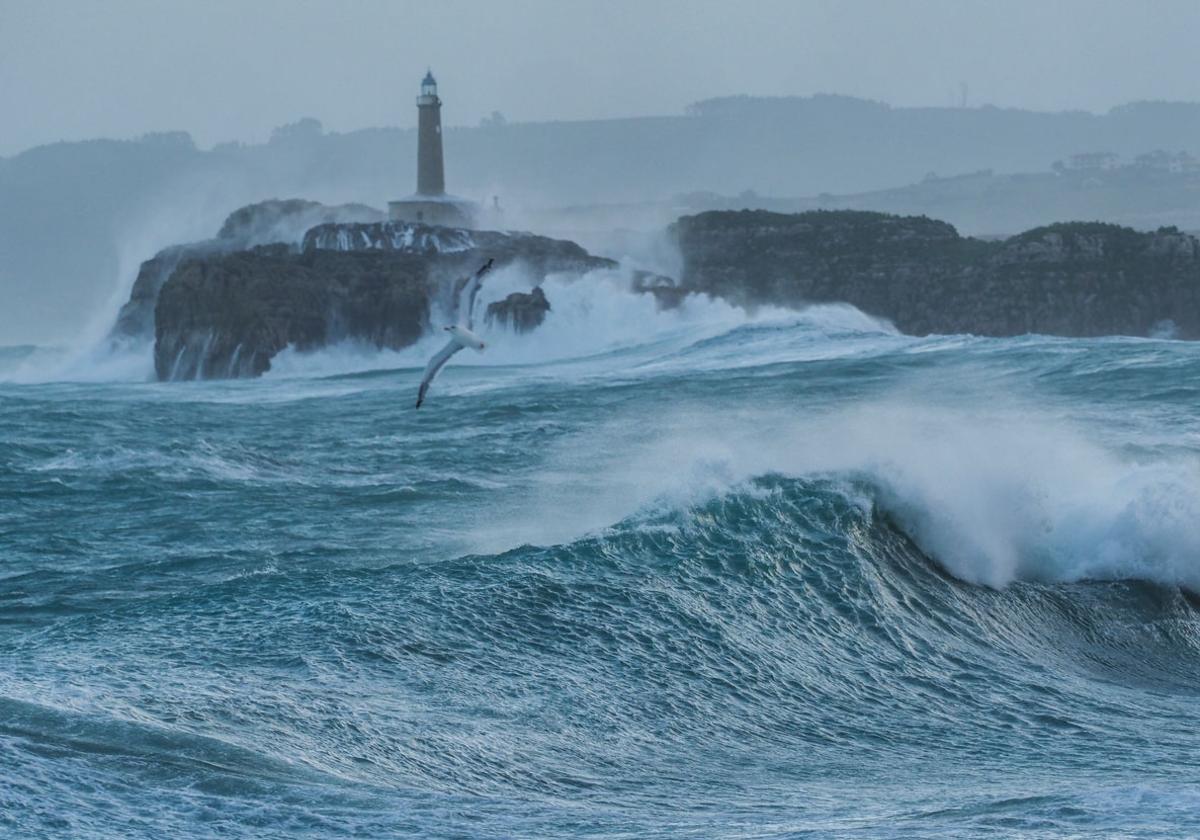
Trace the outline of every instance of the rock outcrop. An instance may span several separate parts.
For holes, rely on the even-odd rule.
[[[142,263],[132,288],[129,300],[121,307],[111,333],[112,338],[148,338],[154,335],[154,316],[155,306],[161,287],[184,259],[200,257],[232,250],[219,240],[207,240],[202,242],[171,246],[160,251],[152,258]]]
[[[912,334],[965,332],[997,336],[1037,333],[1071,336],[1150,335],[1169,323],[1180,338],[1200,338],[1200,242],[1170,227],[1149,234],[1102,223],[1067,223],[1038,228],[997,243],[961,237],[950,224],[922,217],[903,217],[859,211],[818,211],[796,214],[745,211],[705,213],[681,218],[670,229],[684,260],[680,289],[716,295],[742,305],[773,304],[792,306],[824,302],[845,302],[893,322],[902,331]]]
[[[744,210],[683,217],[670,228],[684,261],[680,283],[655,274],[634,273],[631,291],[653,294],[663,308],[677,305],[689,294],[704,293],[746,306],[847,302],[912,334],[968,332],[996,336],[1034,332],[1072,336],[1157,334],[1167,328],[1181,338],[1200,338],[1200,241],[1169,227],[1150,234],[1101,223],[1070,223],[1038,228],[1000,242],[960,237],[951,225],[933,219],[848,211],[783,214]],[[289,345],[303,352],[346,340],[394,350],[410,345],[429,329],[434,315],[457,318],[459,280],[493,258],[497,267],[521,264],[531,287],[488,305],[484,320],[521,332],[538,328],[552,307],[540,284],[547,275],[615,268],[615,262],[593,256],[575,243],[522,233],[465,230],[385,221],[320,222],[285,243],[259,244],[257,238],[279,236],[291,221],[307,221],[329,212],[360,212],[274,201],[234,213],[214,240],[166,249],[145,263],[115,332],[136,336],[153,328],[156,372],[161,380],[257,376],[269,369],[274,356]]]
[[[541,325],[550,309],[550,304],[542,288],[538,286],[528,293],[514,292],[503,299],[489,304],[486,310],[485,317],[486,322],[505,326],[519,333],[528,332]]]
[[[307,351],[347,337],[382,347],[401,347],[416,341],[429,324],[428,259],[414,255],[378,254],[350,255],[321,251],[296,253],[284,246],[276,245],[188,260],[181,264],[162,287],[155,310],[155,370],[160,380],[259,376],[269,368],[272,357],[289,345]]]
[[[498,268],[518,262],[535,285],[552,272],[582,273],[593,269],[616,267],[612,261],[594,257],[574,243],[531,235],[450,229],[388,222],[384,223],[318,225],[305,235],[301,250],[279,245],[182,258],[160,290],[155,308],[155,369],[160,380],[257,376],[269,369],[272,358],[288,345],[304,352],[347,339],[380,348],[398,349],[414,343],[429,327],[434,310],[456,316],[455,282],[492,258]],[[531,328],[540,322],[533,299],[542,292],[528,294],[530,301],[501,310],[514,329]]]
[[[317,202],[297,199],[282,200],[272,199],[239,208],[227,217],[214,239],[167,247],[141,265],[128,301],[121,308],[112,331],[113,337],[150,338],[154,333],[154,310],[160,288],[184,259],[204,258],[274,243],[283,243],[298,247],[306,231],[317,225],[333,222],[375,222],[385,218],[382,212],[360,204],[329,206]]]

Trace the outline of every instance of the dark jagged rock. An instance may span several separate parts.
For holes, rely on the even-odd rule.
[[[516,292],[512,293],[502,300],[489,304],[486,311],[486,321],[508,327],[513,330],[520,333],[528,332],[541,325],[551,308],[542,288],[538,286],[528,293]]]
[[[320,225],[306,234],[301,251],[284,246],[268,246],[183,259],[162,287],[155,310],[155,368],[160,380],[257,376],[269,369],[272,357],[289,345],[303,352],[348,339],[379,348],[398,349],[414,343],[429,327],[434,308],[456,317],[456,281],[492,258],[498,268],[517,263],[536,285],[549,273],[578,273],[616,266],[612,261],[594,257],[574,243],[526,234],[509,234],[387,223]],[[515,322],[533,325],[533,306],[514,309]]]
[[[951,225],[931,219],[852,211],[819,211],[789,215],[758,211],[704,213],[679,219],[670,229],[680,249],[684,264],[681,288],[723,297],[741,305],[775,304],[792,306],[824,302],[844,302],[891,321],[906,334],[969,333],[1000,336],[1034,332],[1067,336],[1148,335],[1170,321],[1181,338],[1200,338],[1200,246],[1196,239],[1169,227],[1150,234],[1102,223],[1065,223],[1035,229],[998,243],[960,237]]]
[[[226,251],[216,239],[201,242],[171,246],[160,251],[153,257],[141,264],[128,301],[121,307],[111,334],[115,337],[126,337],[139,338],[152,336],[154,332],[154,312],[157,298],[162,286],[181,261],[189,257],[198,257],[208,254]]]
[[[430,299],[428,293],[428,260],[415,255],[377,254],[297,253],[278,245],[187,260],[173,273],[161,291],[155,311],[155,369],[160,380],[257,376],[269,369],[271,357],[289,345],[306,351],[349,336],[380,347],[398,348],[414,342],[427,327]]]
[[[185,259],[207,257],[273,243],[299,244],[305,232],[313,226],[338,221],[355,222],[377,221],[383,218],[382,212],[360,204],[329,206],[317,202],[297,199],[282,200],[272,199],[239,208],[227,217],[215,238],[166,248],[141,264],[128,301],[121,308],[112,332],[113,337],[151,337],[154,332],[154,308],[160,289],[177,266]]]

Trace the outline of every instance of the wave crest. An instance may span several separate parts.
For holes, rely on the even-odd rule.
[[[825,477],[872,488],[871,504],[892,520],[946,570],[962,580],[998,588],[1018,580],[1059,582],[1136,579],[1200,589],[1200,460],[1191,455],[1129,457],[1098,442],[1095,434],[1076,424],[1022,405],[1003,409],[921,404],[909,398],[891,397],[836,409],[764,407],[719,410],[681,407],[647,425],[627,417],[559,444],[549,454],[543,480],[517,503],[535,514],[512,518],[523,526],[498,530],[479,522],[483,549],[523,542],[545,544],[570,539],[632,516],[647,516],[744,489],[755,478],[772,474],[800,478]],[[554,482],[561,475],[587,476],[587,482]]]

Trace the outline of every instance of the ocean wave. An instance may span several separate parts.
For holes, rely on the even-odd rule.
[[[553,274],[541,284],[553,306],[541,327],[521,335],[503,326],[478,323],[477,330],[488,344],[485,354],[461,354],[454,359],[454,367],[534,366],[591,361],[594,367],[617,357],[627,366],[640,366],[644,373],[673,369],[715,369],[856,352],[847,342],[856,337],[863,340],[860,350],[873,345],[872,338],[898,335],[892,325],[844,304],[818,304],[798,311],[765,306],[747,310],[718,299],[694,295],[669,309],[661,309],[652,295],[632,292],[630,274],[623,270],[597,270],[579,278]],[[73,346],[57,348],[16,348],[0,355],[0,382],[28,384],[54,382],[139,382],[154,379],[152,341],[88,338]],[[273,358],[267,379],[321,378],[373,371],[421,368],[444,343],[440,330],[434,329],[414,345],[399,350],[383,349],[350,339],[310,352],[287,347]],[[518,264],[495,271],[481,290],[478,312],[515,291],[527,291],[532,280]],[[439,310],[435,301],[432,323],[449,322],[450,316]]]
[[[1127,457],[1099,443],[1091,430],[1036,407],[1018,404],[1009,407],[924,404],[898,396],[828,411],[812,406],[723,409],[680,407],[656,418],[651,428],[619,421],[560,442],[551,450],[541,484],[518,503],[539,512],[506,529],[476,523],[484,547],[523,541],[542,543],[569,539],[642,511],[688,504],[729,491],[757,477],[776,473],[796,477],[824,475],[867,481],[874,489],[874,503],[896,521],[923,550],[959,579],[999,588],[1017,580],[1066,582],[1093,579],[1139,579],[1200,589],[1200,457],[1193,453],[1145,459]],[[568,476],[588,476],[581,486]]]
[[[613,353],[660,352],[663,346],[682,346],[700,337],[718,334],[757,317],[722,302],[704,298],[689,298],[679,308],[661,311],[652,295],[631,293],[628,276],[616,271],[594,271],[582,278],[551,276],[542,285],[552,306],[543,324],[530,333],[520,334],[502,326],[485,324],[478,316],[476,330],[488,344],[484,353],[460,353],[453,361],[454,367],[495,367],[540,365],[611,357]],[[343,375],[366,370],[420,368],[446,342],[440,330],[434,329],[415,345],[397,351],[374,348],[351,341],[307,353],[288,348],[274,359],[268,377],[302,377]],[[516,265],[495,272],[481,290],[477,308],[481,314],[490,302],[501,300],[511,292],[528,290],[530,281]],[[431,317],[433,324],[449,323],[449,315],[435,311]]]

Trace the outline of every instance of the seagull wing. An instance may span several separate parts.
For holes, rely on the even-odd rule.
[[[415,407],[419,409],[423,403],[431,383],[441,369],[452,356],[465,346],[456,339],[453,339],[429,360],[419,387],[418,396]],[[494,260],[490,258],[480,269],[466,281],[467,285],[465,290],[467,295],[466,312],[467,330],[471,330],[473,326],[473,311],[480,284],[483,277],[492,267]]]
[[[494,258],[490,258],[469,280],[466,290],[467,297],[466,310],[466,326],[468,330],[474,330],[474,308],[476,299],[483,276],[489,272],[494,262]]]
[[[439,351],[429,360],[419,387],[418,395],[415,407],[419,409],[423,403],[432,381],[440,370],[453,355],[464,347],[456,339],[452,340]]]

